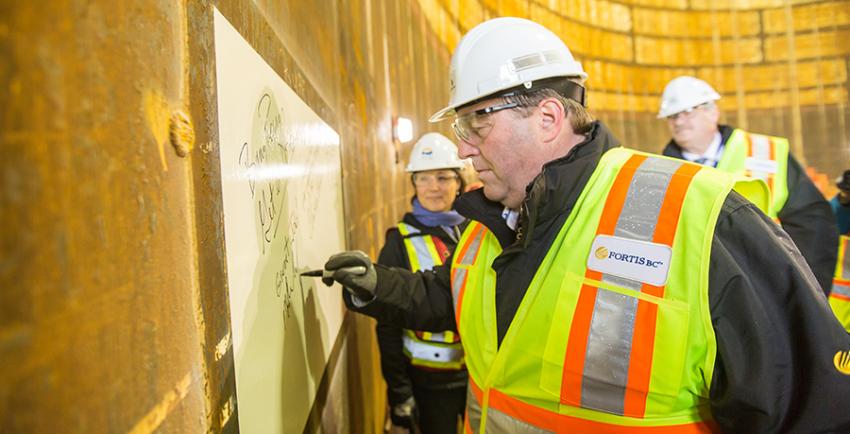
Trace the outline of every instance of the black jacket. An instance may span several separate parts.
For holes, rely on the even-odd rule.
[[[836,222],[829,204],[793,156],[789,152],[788,163],[787,186],[789,194],[785,204],[778,214],[782,227],[792,239],[807,262],[825,294],[830,292],[837,257],[838,235],[835,230]],[[684,159],[680,146],[671,140],[663,151],[663,155]],[[721,144],[725,145],[735,129],[729,126],[720,124]]]
[[[832,363],[837,351],[850,350],[850,338],[832,314],[810,270],[786,233],[739,194],[732,192],[726,199],[714,230],[709,267],[709,309],[716,336],[717,356],[710,392],[711,409],[715,420],[728,432],[746,433],[805,432],[850,432],[850,376],[840,374]],[[587,140],[573,149],[564,157],[548,163],[529,186],[521,214],[519,235],[508,229],[500,217],[502,206],[485,200],[480,190],[465,194],[455,204],[459,212],[486,225],[498,238],[505,250],[493,263],[497,276],[496,299],[498,338],[501,342],[531,279],[604,152],[619,145],[602,123],[596,123]],[[375,299],[361,308],[354,308],[348,295],[344,297],[349,307],[385,321],[414,328],[438,330],[453,325],[454,319],[448,267],[440,267],[434,271],[417,274],[398,272],[377,265],[378,283]]]
[[[410,361],[403,352],[402,328],[379,321],[376,327],[381,359],[381,369],[387,385],[387,396],[391,405],[400,404],[413,395],[413,386],[429,389],[446,389],[465,388],[468,374],[465,369],[453,371],[439,371],[419,369],[411,365]],[[386,241],[379,255],[377,263],[389,267],[397,267],[410,271],[411,267],[402,236],[397,227],[393,227],[386,232]],[[414,217],[412,213],[406,213],[403,218],[403,222],[419,229],[422,233],[438,237],[446,246],[450,252],[454,252],[457,242],[439,227],[426,226]],[[445,329],[456,331],[453,320],[452,327]],[[462,232],[464,225],[457,229]]]

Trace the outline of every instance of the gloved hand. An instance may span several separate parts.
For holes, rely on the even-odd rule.
[[[371,300],[373,298],[377,282],[377,275],[374,267],[370,259],[364,252],[358,250],[338,253],[330,257],[324,268],[327,272],[332,273],[330,277],[323,277],[322,280],[326,285],[331,286],[335,280],[344,286],[344,288],[363,301]],[[360,266],[365,268],[365,273],[357,273],[353,272],[352,267]]]
[[[390,416],[393,424],[402,427],[412,430],[416,422],[415,417],[417,409],[413,395],[405,401],[392,407]]]

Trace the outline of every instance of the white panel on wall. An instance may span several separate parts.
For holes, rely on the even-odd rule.
[[[300,272],[323,265],[329,255],[344,249],[339,136],[310,109],[216,9],[214,19],[221,171],[230,307],[240,430],[246,433],[300,432],[304,429],[321,377],[342,322],[344,311],[339,287],[327,288],[316,278],[298,277]]]

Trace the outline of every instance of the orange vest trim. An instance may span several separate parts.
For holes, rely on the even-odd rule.
[[[640,299],[637,306],[623,407],[623,416],[644,418],[651,371],[657,312],[657,305]],[[597,288],[585,284],[580,293],[573,320],[564,361],[560,403],[580,407],[582,402],[582,386],[586,352],[597,295]],[[673,174],[660,209],[653,242],[672,246],[684,197],[693,178],[703,167],[695,164],[683,164]],[[638,168],[647,157],[642,155],[635,155],[629,159],[620,171],[607,199],[597,230],[597,235],[613,235],[632,180]],[[664,287],[644,283],[640,292],[663,299]],[[596,282],[602,280],[602,273],[587,268],[585,278]]]
[[[531,405],[491,388],[488,392],[489,398],[489,407],[503,413],[512,418],[525,422],[538,428],[560,434],[575,433],[616,434],[707,434],[720,432],[719,427],[714,421],[706,421],[687,424],[659,426],[630,426],[609,424],[571,416],[550,411]],[[478,402],[482,402],[484,398],[482,390],[471,380],[469,385],[472,392]],[[472,433],[467,414],[464,425],[465,433]]]
[[[767,135],[768,145],[769,160],[774,161],[776,160],[776,153],[775,149],[776,147],[772,138]],[[771,205],[774,194],[774,174],[769,174],[765,180],[768,185],[770,200]],[[747,157],[754,157],[754,149],[752,137],[752,134],[746,133],[748,145],[747,150]],[[746,174],[748,176],[752,176],[752,171],[747,169]]]

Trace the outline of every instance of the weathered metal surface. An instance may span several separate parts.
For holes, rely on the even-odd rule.
[[[238,405],[233,376],[218,151],[212,4],[202,0],[137,2],[48,0],[36,2],[5,2],[0,7],[0,186],[0,414],[4,432],[232,432],[238,428]],[[536,18],[562,35],[588,69],[591,107],[625,144],[658,151],[667,139],[666,126],[653,115],[666,80],[687,72],[716,82],[727,121],[756,131],[789,136],[804,146],[803,158],[823,172],[835,176],[850,159],[846,36],[850,2],[755,0],[745,3],[672,0],[574,1],[466,0],[320,0],[314,1],[222,0],[215,3],[258,52],[317,113],[341,134],[348,243],[376,257],[386,231],[408,207],[412,191],[402,166],[413,143],[399,144],[391,138],[391,119],[396,115],[413,119],[416,135],[433,129],[450,135],[448,124],[428,125],[427,117],[446,102],[449,53],[465,31],[488,17],[511,14]],[[311,417],[310,427],[345,427],[357,432],[379,431],[384,399],[371,320],[356,315],[349,319],[341,352]],[[705,19],[725,22],[715,33],[704,35]],[[744,24],[739,33],[726,20]]]

